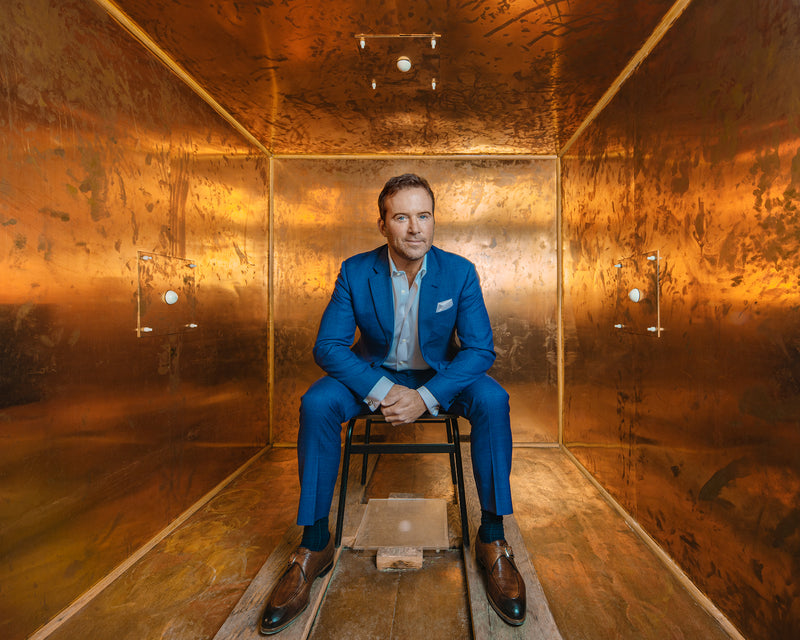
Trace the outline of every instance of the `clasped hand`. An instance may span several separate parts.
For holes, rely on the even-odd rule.
[[[380,408],[383,415],[388,422],[393,425],[399,425],[411,423],[424,413],[427,408],[419,393],[415,390],[395,383],[381,403]]]

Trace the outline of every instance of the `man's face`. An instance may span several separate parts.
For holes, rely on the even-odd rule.
[[[387,240],[395,264],[398,269],[403,270],[414,262],[421,261],[432,245],[434,233],[434,216],[432,212],[432,201],[426,190],[420,186],[401,190],[386,198],[384,203],[386,211],[385,220],[378,219],[379,230]]]

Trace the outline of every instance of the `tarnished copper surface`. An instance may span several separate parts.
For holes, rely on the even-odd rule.
[[[267,440],[266,331],[267,214],[268,202],[267,161],[257,156],[200,100],[151,57],[95,4],[81,1],[34,0],[3,5],[0,32],[0,356],[0,637],[23,638],[98,580],[256,452]],[[195,261],[195,332],[137,336],[138,251]],[[152,290],[152,305],[162,304],[159,291]]]
[[[412,171],[427,177],[436,195],[436,246],[459,253],[476,263],[492,323],[498,359],[490,372],[511,393],[512,423],[515,441],[557,441],[556,352],[556,285],[555,160],[542,159],[351,159],[280,159],[274,160],[275,360],[275,391],[274,432],[276,442],[295,442],[300,395],[323,372],[314,364],[311,352],[320,317],[330,297],[341,261],[355,253],[371,249],[385,243],[377,228],[377,196],[388,177]]]
[[[119,0],[117,4],[270,149],[276,153],[555,153],[571,135],[674,2],[670,0],[482,0],[458,3],[441,0],[308,2],[270,3],[253,0],[206,3],[147,0]],[[423,83],[411,90],[368,86],[354,35],[361,32],[379,34],[442,33],[435,50],[440,57],[441,77],[435,91]]]
[[[797,203],[800,180],[800,143],[796,129],[800,116],[800,19],[795,1],[719,3],[707,0],[693,2],[675,27],[564,160],[566,386],[564,439],[574,453],[677,561],[749,639],[800,637],[800,604],[797,579],[800,574],[800,420],[800,239]],[[662,258],[661,301],[662,337],[615,334],[613,314],[616,289],[613,264],[616,259],[658,249]]]

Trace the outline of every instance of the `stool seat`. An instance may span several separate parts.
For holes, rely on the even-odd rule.
[[[469,547],[469,535],[463,472],[458,424],[458,416],[442,412],[435,416],[427,412],[415,420],[414,423],[444,423],[448,442],[426,443],[370,443],[371,424],[387,422],[382,413],[362,413],[349,420],[346,432],[342,464],[335,541],[335,546],[340,547],[341,543],[350,459],[351,454],[363,454],[361,484],[365,484],[368,456],[371,453],[448,453],[450,458],[451,478],[457,489],[457,500],[459,504],[464,546]],[[352,442],[355,423],[361,420],[365,422],[364,443]]]

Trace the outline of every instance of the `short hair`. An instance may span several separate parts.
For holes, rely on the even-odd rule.
[[[393,177],[388,180],[384,186],[378,198],[378,206],[381,219],[385,221],[386,211],[385,200],[399,191],[412,188],[421,188],[425,189],[431,199],[431,214],[434,214],[435,204],[435,198],[432,190],[428,182],[423,178],[415,174],[407,173],[402,175]]]

